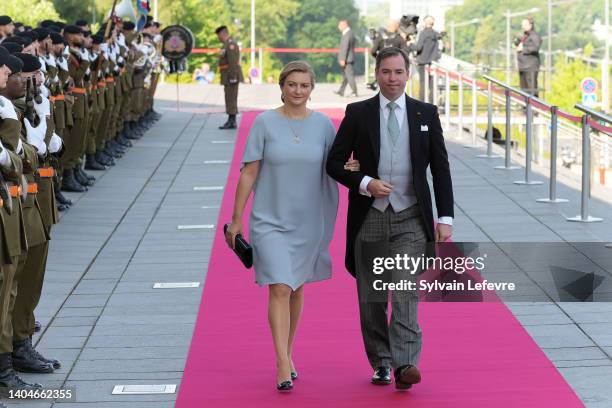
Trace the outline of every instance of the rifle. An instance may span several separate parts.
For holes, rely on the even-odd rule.
[[[25,98],[26,106],[24,115],[29,121],[33,126],[35,121],[36,116],[34,108],[34,98],[32,86],[32,77],[28,77],[26,81],[26,94]]]
[[[37,82],[36,77],[31,77],[33,88],[33,96],[34,100],[37,104],[41,104],[42,102],[41,92],[40,91],[37,85]]]

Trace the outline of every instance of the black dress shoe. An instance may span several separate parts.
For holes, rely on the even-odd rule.
[[[293,384],[291,380],[288,380],[276,385],[279,392],[288,392],[293,390]]]
[[[389,385],[391,382],[391,367],[382,366],[375,369],[374,373],[371,379],[371,383],[377,385]]]
[[[417,367],[409,365],[405,365],[397,368],[395,372],[395,385],[396,389],[404,390],[411,388],[412,385],[421,382],[421,375]]]
[[[237,127],[235,122],[229,120],[221,126],[220,125],[219,129],[224,129],[222,130],[229,129],[234,129]]]
[[[42,326],[40,322],[39,321],[35,321],[34,331],[39,333],[42,328]]]
[[[15,371],[30,373],[52,373],[54,370],[53,365],[38,359],[31,353],[31,349],[27,346],[27,340],[19,342],[13,344],[12,365]]]

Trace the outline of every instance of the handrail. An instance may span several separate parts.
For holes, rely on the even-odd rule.
[[[577,104],[576,103],[575,108],[591,116],[608,123],[612,123],[612,117],[602,112],[596,111],[588,107],[581,104]]]

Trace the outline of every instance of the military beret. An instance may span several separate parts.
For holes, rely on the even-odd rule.
[[[60,34],[55,32],[51,32],[50,34],[52,42],[52,44],[63,44],[64,42],[63,38]]]
[[[61,29],[63,29],[66,25],[65,23],[58,21],[54,23],[56,24],[55,25],[59,27]]]
[[[10,16],[3,15],[1,16],[0,17],[0,26],[3,26],[11,24],[13,21]]]
[[[30,43],[31,43],[38,40],[38,35],[32,31],[24,31],[26,32],[21,32],[16,34],[16,36],[23,38],[27,40],[27,39],[31,40]]]
[[[76,26],[83,27],[89,25],[88,21],[84,19],[79,19],[73,24]]]
[[[63,29],[65,34],[80,34],[83,32],[80,27],[73,25],[66,25]]]
[[[50,32],[46,28],[40,27],[35,29],[32,32],[36,34],[38,37],[38,41],[42,41],[49,37]]]
[[[130,31],[135,29],[135,24],[133,22],[129,21],[125,21],[123,24],[123,29],[126,30]]]
[[[103,33],[102,35],[98,34],[94,34],[93,36],[92,34],[93,44],[102,44],[104,41]]]
[[[2,44],[11,43],[15,43],[23,46],[24,47],[32,43],[28,39],[18,36],[13,36],[4,40]]]
[[[56,23],[52,20],[47,19],[40,22],[39,25],[41,27],[47,28],[55,24]]]
[[[22,72],[26,73],[33,72],[39,70],[42,66],[38,58],[30,54],[21,53],[17,53],[13,55],[18,58],[22,61],[23,65]]]
[[[22,72],[23,66],[23,62],[18,58],[12,55],[10,55],[6,64],[7,67],[11,70],[11,74],[14,74]]]
[[[8,64],[9,57],[10,55],[7,49],[2,46],[0,46],[0,66],[3,66]]]
[[[47,27],[46,28],[51,32],[60,33],[62,28],[57,25],[51,25]]]
[[[1,44],[5,48],[12,54],[19,52],[22,52],[23,48],[24,48],[23,45],[13,42],[8,42],[6,41]]]

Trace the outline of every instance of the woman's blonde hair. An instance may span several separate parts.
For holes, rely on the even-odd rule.
[[[299,60],[290,62],[284,66],[280,74],[279,79],[279,84],[282,89],[288,76],[293,73],[296,72],[306,73],[310,75],[312,88],[314,89],[315,83],[315,76],[314,72],[311,67],[308,63],[304,61]]]

